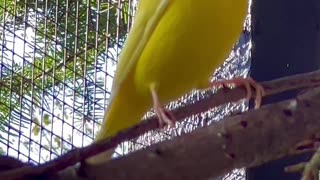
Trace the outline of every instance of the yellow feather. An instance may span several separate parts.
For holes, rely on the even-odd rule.
[[[96,138],[96,141],[115,135],[121,130],[132,126],[138,123],[146,112],[152,108],[152,99],[150,90],[150,86],[155,86],[157,94],[161,102],[165,104],[180,97],[184,94],[209,83],[209,79],[215,69],[219,67],[228,55],[234,44],[239,37],[243,27],[243,23],[247,10],[247,0],[140,0],[134,23],[120,55],[111,93],[111,99],[105,115],[104,120],[99,133]],[[95,163],[104,159],[100,154],[88,162]],[[102,154],[110,156],[112,151]]]

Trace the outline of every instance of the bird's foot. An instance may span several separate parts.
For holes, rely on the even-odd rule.
[[[245,86],[247,93],[246,99],[251,99],[253,95],[252,94],[252,87],[253,87],[256,93],[255,96],[255,109],[261,108],[260,107],[262,102],[262,98],[265,94],[264,88],[258,83],[251,78],[244,78],[239,77],[229,80],[225,80],[213,82],[211,83],[212,87],[220,87],[218,86],[228,87],[232,86],[232,85],[237,87],[238,86]]]
[[[170,127],[173,127],[174,125],[175,119],[171,112],[170,112],[163,107],[160,102],[156,92],[154,89],[155,88],[151,88],[151,92],[153,101],[153,107],[156,114],[158,118],[159,128],[162,128],[167,125]]]
[[[155,108],[155,112],[158,118],[159,128],[162,128],[166,126],[167,124],[170,127],[174,127],[175,118],[174,117],[171,112],[167,110],[163,107],[158,107],[160,108]]]

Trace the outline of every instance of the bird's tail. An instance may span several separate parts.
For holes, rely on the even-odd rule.
[[[101,128],[96,137],[94,141],[99,141],[115,135],[120,131],[131,127],[139,122],[146,111],[150,108],[150,104],[145,102],[142,98],[137,96],[135,92],[124,87],[119,90],[117,95],[113,97],[110,103],[104,118]],[[114,152],[114,148],[87,159],[87,162],[91,164],[99,164],[99,162],[104,162],[110,160]]]

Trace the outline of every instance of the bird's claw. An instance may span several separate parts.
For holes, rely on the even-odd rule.
[[[171,112],[162,107],[155,107],[155,112],[158,118],[159,128],[162,128],[166,126],[167,124],[169,127],[173,127],[174,125],[175,118],[174,117]]]
[[[240,78],[235,78],[230,80],[226,80],[213,82],[210,84],[214,87],[218,87],[220,86],[227,87],[231,85],[237,86],[241,86],[241,85],[245,86],[247,93],[246,99],[251,99],[253,95],[252,94],[252,87],[254,88],[256,93],[255,96],[255,109],[261,108],[260,107],[262,102],[262,98],[265,94],[264,88],[258,83],[251,78],[242,78],[238,77]]]

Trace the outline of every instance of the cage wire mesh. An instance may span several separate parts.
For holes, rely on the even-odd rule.
[[[6,155],[37,164],[46,162],[59,156],[75,147],[81,147],[90,144],[101,123],[109,99],[113,76],[116,66],[118,57],[127,35],[134,20],[137,2],[136,0],[81,0],[54,0],[50,1],[38,0],[3,0],[0,4],[1,35],[0,90],[0,153]],[[247,106],[243,101],[238,103],[231,103],[191,117],[179,123],[176,123],[176,127],[160,131],[155,129],[131,141],[123,143],[117,148],[117,154],[122,155],[151,145],[164,140],[190,132],[197,128],[211,124],[232,113],[246,110]],[[250,19],[248,14],[244,32],[225,63],[216,72],[212,79],[229,79],[236,76],[247,76],[250,64]],[[195,91],[168,105],[169,109],[198,101],[217,90],[202,92]],[[225,179],[243,179],[244,175],[242,170],[236,170],[221,178]],[[145,117],[152,115],[151,110]]]

